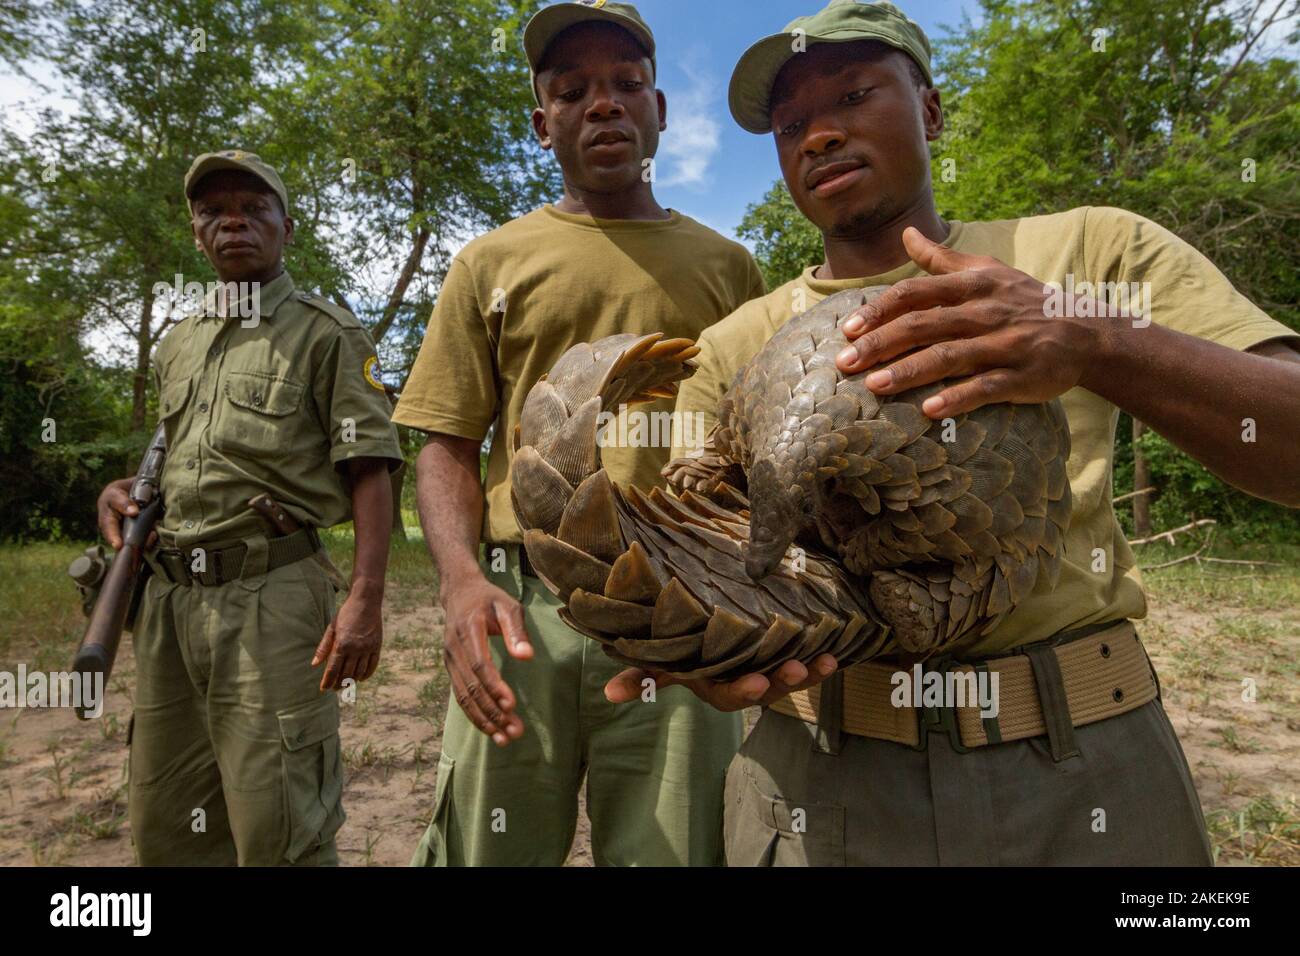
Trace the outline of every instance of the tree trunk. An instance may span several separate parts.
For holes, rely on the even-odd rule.
[[[1150,487],[1150,474],[1149,465],[1141,446],[1140,439],[1146,429],[1143,423],[1135,418],[1132,421],[1132,443],[1134,466],[1134,490],[1136,491]],[[1132,509],[1134,523],[1135,537],[1142,538],[1150,536],[1151,530],[1149,507],[1149,494],[1138,494],[1133,498]]]
[[[414,245],[406,259],[396,285],[386,305],[382,316],[371,331],[372,337],[376,344],[382,339],[391,326],[404,299],[406,291],[421,263],[430,235],[429,230],[421,228],[416,234]]]
[[[142,303],[139,324],[136,334],[137,353],[132,386],[132,402],[131,427],[132,431],[144,430],[146,420],[148,376],[150,371],[152,300],[149,294],[142,294]]]

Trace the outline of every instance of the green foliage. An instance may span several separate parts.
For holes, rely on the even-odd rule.
[[[1121,206],[1159,222],[1205,253],[1245,294],[1281,321],[1300,329],[1300,70],[1294,61],[1253,55],[1261,20],[1248,23],[1236,15],[1237,6],[1218,0],[1146,0],[1139,4],[1117,0],[982,0],[983,23],[967,23],[937,43],[947,128],[934,153],[935,200],[946,218],[981,220],[1041,214],[1083,205]],[[1108,30],[1100,50],[1097,29]]]
[[[384,346],[386,368],[406,370],[415,357],[441,280],[450,264],[449,249],[536,206],[559,190],[558,166],[537,147],[530,125],[533,102],[528,68],[519,52],[523,25],[540,4],[537,0],[416,0],[329,0],[318,5],[316,30],[297,52],[301,79],[285,87],[271,109],[281,140],[292,149],[283,159],[311,173],[333,213],[354,225],[341,235],[340,250],[351,266],[341,288]],[[371,276],[366,266],[376,261],[391,263],[400,274],[395,290],[388,275]]]
[[[1300,543],[1300,519],[1295,510],[1253,498],[1234,490],[1155,432],[1147,431],[1139,441],[1159,490],[1151,500],[1151,522],[1154,530],[1177,527],[1199,518],[1214,518],[1218,523],[1217,539],[1229,542],[1261,542]]]
[[[0,0],[0,60],[19,61],[28,50],[30,41],[29,30],[33,15],[32,9],[25,0]]]
[[[52,352],[42,355],[28,351],[31,335],[15,341],[12,329],[0,327],[0,484],[5,490],[6,507],[0,511],[0,538],[84,539],[95,536],[95,502],[105,482],[131,472],[149,436],[129,433],[129,377],[120,370],[104,369],[80,353],[72,339],[69,355]]]
[[[799,276],[806,267],[823,262],[822,238],[817,228],[798,211],[783,180],[778,180],[759,203],[750,205],[737,230],[739,236],[752,243],[756,258],[770,291]]]

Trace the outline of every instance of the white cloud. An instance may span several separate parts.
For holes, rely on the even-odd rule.
[[[721,126],[713,116],[712,101],[716,85],[709,76],[688,63],[681,63],[680,68],[689,83],[684,89],[665,90],[668,103],[668,128],[661,141],[659,161],[667,169],[657,177],[657,185],[703,187],[708,181],[711,162],[720,148]]]

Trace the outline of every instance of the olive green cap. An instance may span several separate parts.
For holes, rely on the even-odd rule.
[[[930,64],[931,46],[923,30],[891,3],[885,1],[865,3],[854,0],[833,0],[818,13],[791,21],[782,32],[759,40],[744,53],[733,71],[729,91],[729,104],[732,115],[741,127],[753,133],[765,133],[771,131],[770,110],[771,89],[782,67],[799,52],[815,44],[875,40],[905,52],[918,64],[928,84],[933,82]]]
[[[266,183],[279,198],[287,216],[289,206],[287,191],[278,173],[254,153],[236,149],[202,154],[194,160],[185,176],[184,187],[186,199],[191,199],[200,180],[208,174],[224,170],[238,170],[252,174]]]
[[[540,98],[535,81],[538,69],[550,44],[561,32],[580,23],[592,21],[610,22],[627,30],[648,52],[653,69],[657,70],[655,57],[656,49],[652,32],[636,8],[630,3],[609,2],[605,0],[577,0],[573,2],[556,3],[541,10],[531,18],[524,31],[523,43],[530,70],[534,96],[540,106]]]

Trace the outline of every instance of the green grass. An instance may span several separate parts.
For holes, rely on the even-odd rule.
[[[419,530],[418,520],[414,513],[403,512],[407,536],[405,540],[393,539],[390,546],[386,590],[386,599],[391,610],[400,611],[416,606],[427,606],[437,601],[437,574]],[[322,533],[322,540],[334,561],[346,577],[351,575],[354,540],[352,524],[348,522]]]
[[[1300,856],[1300,806],[1294,797],[1282,801],[1262,796],[1235,810],[1219,810],[1206,813],[1207,824],[1216,860],[1227,857],[1258,865],[1293,865]]]
[[[1300,604],[1300,546],[1286,545],[1229,546],[1217,544],[1206,553],[1210,557],[1235,561],[1257,561],[1266,563],[1253,565],[1187,561],[1174,566],[1141,572],[1151,602],[1173,601],[1207,607],[1224,606],[1249,607],[1252,612],[1293,609]],[[1196,547],[1189,545],[1172,548],[1162,542],[1137,548],[1139,565],[1157,564],[1190,554]]]
[[[68,564],[88,546],[86,542],[19,544],[0,543],[0,611],[0,669],[13,670],[19,662],[43,670],[64,670],[70,665],[86,623],[75,586],[66,573]],[[412,515],[408,523],[408,532],[418,536],[392,542],[387,579],[390,609],[400,611],[437,602],[437,575]],[[332,558],[346,576],[351,573],[353,542],[352,527],[346,523],[321,535]]]
[[[42,543],[22,545],[0,544],[0,622],[0,669],[12,670],[20,660],[32,668],[65,670],[70,664],[85,627],[85,620],[75,586],[66,573],[68,564],[87,546],[83,543]]]

